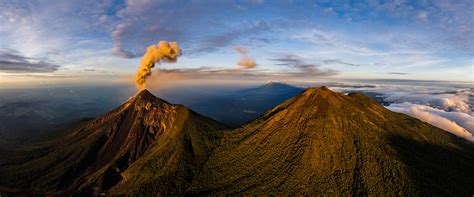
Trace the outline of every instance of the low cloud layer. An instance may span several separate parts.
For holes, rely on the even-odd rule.
[[[426,105],[447,111],[453,111],[467,113],[472,113],[469,104],[468,105],[469,99],[469,95],[463,92],[457,92],[454,94],[441,93],[439,94],[419,93],[410,94],[403,91],[397,92],[389,92],[384,100],[388,102],[393,102],[398,103],[403,102],[407,102]]]
[[[49,73],[58,70],[59,66],[42,59],[23,56],[17,51],[9,49],[0,48],[0,72],[13,73]]]
[[[445,130],[455,135],[463,138],[472,142],[474,142],[474,117],[464,113],[460,112],[448,112],[438,109],[424,105],[414,104],[407,102],[392,104],[386,108],[390,109],[390,110],[406,114],[433,125]]]
[[[433,81],[426,82],[414,81],[392,81],[371,81],[369,86],[364,83],[356,83],[347,85],[343,84],[338,84],[333,86],[329,85],[333,90],[340,92],[350,92],[354,91],[363,92],[367,92],[381,94],[380,98],[383,98],[383,101],[388,104],[387,108],[393,111],[401,112],[448,131],[456,135],[472,141],[474,132],[474,115],[473,111],[474,103],[474,95],[473,88],[469,88],[470,85],[462,83],[437,82]]]

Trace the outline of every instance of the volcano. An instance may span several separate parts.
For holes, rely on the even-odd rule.
[[[172,104],[155,97],[145,89],[110,113],[91,121],[82,123],[61,139],[28,149],[0,164],[0,193],[12,194],[91,195],[203,195],[254,194],[308,195],[323,194],[346,195],[444,195],[467,196],[474,193],[474,145],[445,131],[408,116],[390,111],[363,94],[354,93],[347,95],[335,93],[325,87],[308,89],[278,105],[256,119],[236,129],[229,129],[211,119],[202,116],[181,105]]]
[[[428,194],[435,195],[469,195],[474,193],[474,189],[470,186],[474,180],[474,145],[447,132],[408,116],[390,111],[365,95],[356,93],[345,95],[333,92],[326,87],[306,89],[303,93],[282,103],[247,125],[227,133],[222,137],[220,146],[214,151],[201,172],[187,191],[192,194],[215,194],[219,195],[230,194],[279,194],[288,195],[333,194],[346,196],[351,195],[377,195],[396,194],[413,195]]]
[[[29,162],[21,164],[22,162],[3,164],[0,177],[8,177],[8,179],[2,178],[1,185],[15,185],[15,187],[26,188],[33,194],[51,193],[62,194],[76,193],[89,195],[107,191],[120,182],[126,182],[119,187],[126,193],[130,187],[135,191],[147,190],[149,186],[154,191],[164,194],[173,193],[182,193],[192,178],[197,174],[221,136],[224,126],[208,118],[201,116],[181,105],[174,105],[155,97],[147,90],[143,90],[113,111],[81,126],[68,135],[59,140],[51,142],[33,151],[34,158],[28,158]]]

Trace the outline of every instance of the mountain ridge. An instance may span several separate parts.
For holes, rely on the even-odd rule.
[[[365,95],[357,93],[346,95],[335,93],[324,87],[306,89],[303,93],[284,102],[245,126],[224,134],[218,147],[214,151],[198,176],[188,190],[189,194],[207,195],[248,194],[297,194],[301,195],[316,194],[363,195],[405,194],[409,195],[432,194],[454,195],[459,194],[469,194],[469,179],[463,178],[464,173],[474,175],[472,162],[474,157],[472,144],[447,132],[405,115],[391,112]],[[443,161],[450,164],[454,164],[465,172],[460,172],[452,166],[433,166],[432,161]],[[406,146],[415,147],[412,152],[422,152],[426,154],[415,157],[406,154]],[[443,183],[442,178],[451,179],[451,183]],[[431,181],[425,185],[418,185],[418,181],[423,182]],[[417,144],[435,144],[430,146]],[[459,153],[465,156],[458,157]]]
[[[0,176],[9,178],[0,183],[2,185],[18,187],[31,190],[32,194],[39,193],[47,193],[55,195],[69,195],[78,192],[83,195],[98,195],[101,191],[108,190],[124,179],[124,172],[137,161],[147,159],[145,153],[152,151],[157,151],[161,162],[173,162],[180,166],[183,159],[196,162],[181,169],[171,168],[161,177],[174,176],[176,187],[179,191],[179,186],[185,184],[184,177],[195,172],[185,170],[197,168],[203,163],[198,161],[205,159],[221,134],[218,132],[226,127],[210,119],[202,116],[180,105],[171,104],[154,96],[147,90],[143,90],[115,109],[75,130],[62,139],[52,142],[40,150],[33,150],[33,152],[46,152],[42,154],[31,154],[36,158],[31,158],[29,163],[14,165],[6,165],[4,169],[0,171]],[[193,147],[175,149],[163,147],[163,145],[182,147],[192,143]],[[182,149],[192,152],[192,157],[183,157]],[[34,176],[27,176],[35,171],[40,171]]]
[[[403,114],[392,112],[363,94],[353,93],[346,95],[333,92],[326,87],[308,89],[276,106],[254,120],[236,129],[230,129],[181,105],[171,104],[154,96],[145,89],[114,110],[78,128],[61,140],[27,153],[26,159],[0,165],[0,176],[7,178],[0,182],[0,193],[19,193],[12,188],[29,191],[33,194],[68,195],[148,195],[155,194],[164,195],[295,194],[382,195],[386,194],[427,195],[464,195],[473,192],[469,186],[474,180],[474,145],[440,129]]]

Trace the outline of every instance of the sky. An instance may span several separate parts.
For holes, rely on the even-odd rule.
[[[231,82],[254,81],[320,81],[346,79],[408,79],[419,80],[474,81],[474,6],[473,0],[376,0],[354,1],[330,0],[308,1],[271,1],[267,0],[225,1],[109,0],[98,1],[94,0],[0,0],[0,87],[20,85],[93,83],[133,83],[133,77],[148,46],[156,44],[161,40],[178,42],[183,53],[175,64],[161,64],[156,66],[152,78],[161,83],[180,80],[195,81],[227,81]]]

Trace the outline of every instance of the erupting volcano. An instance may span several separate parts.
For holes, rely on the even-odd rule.
[[[14,158],[8,163],[2,163],[0,170],[0,192],[9,194],[88,195],[171,195],[199,194],[204,195],[253,194],[302,194],[371,195],[398,194],[469,195],[474,192],[471,186],[474,178],[474,145],[447,132],[408,116],[390,111],[363,94],[337,94],[324,87],[307,89],[300,94],[282,103],[255,120],[236,129],[229,129],[213,120],[200,115],[181,105],[171,104],[154,96],[147,90],[143,90],[116,109],[103,116],[79,126],[63,138],[23,153],[24,157]]]
[[[152,45],[148,47],[142,59],[138,70],[136,74],[135,81],[137,86],[141,89],[146,89],[146,82],[147,78],[152,74],[152,68],[156,65],[154,64],[163,62],[176,63],[177,59],[181,54],[181,50],[176,42],[171,42],[161,41],[156,45]]]

